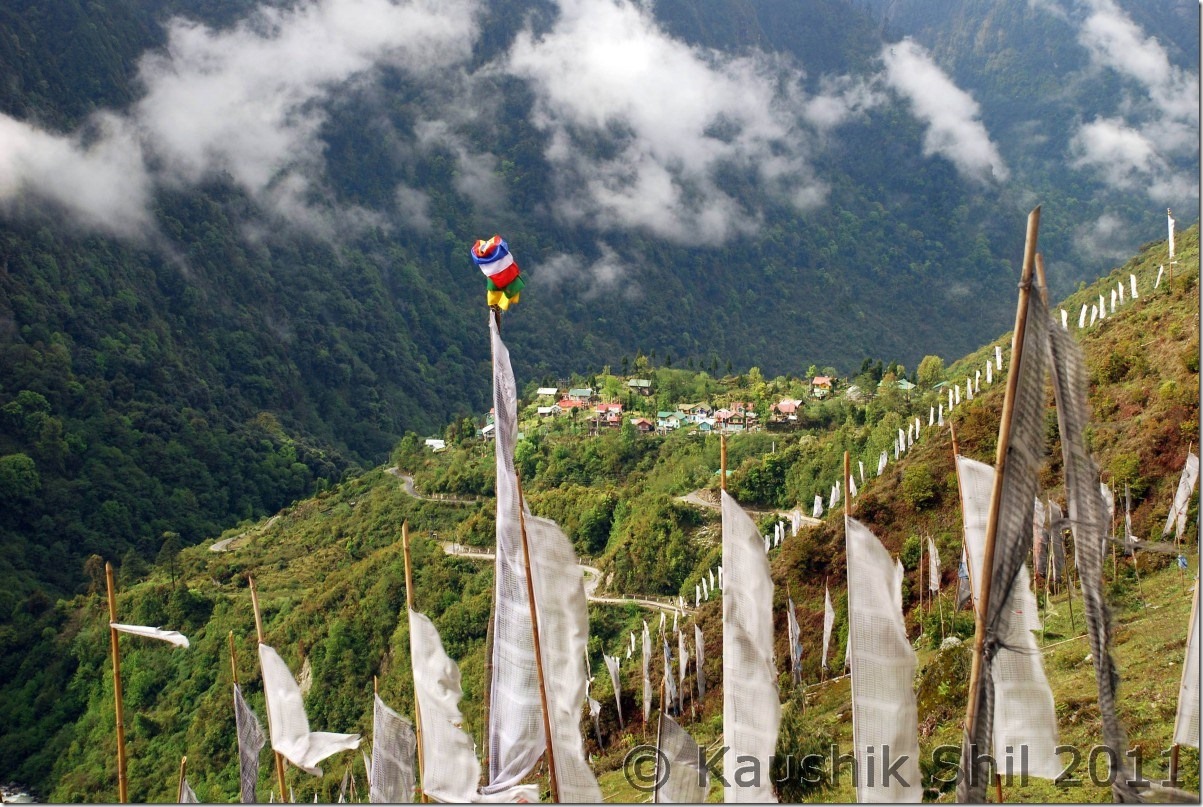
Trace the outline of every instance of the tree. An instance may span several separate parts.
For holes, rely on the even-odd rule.
[[[182,547],[179,534],[171,531],[167,531],[162,534],[163,543],[156,560],[159,565],[164,565],[168,567],[173,588],[176,582],[176,562]]]
[[[920,362],[917,369],[917,383],[924,387],[931,387],[944,380],[945,368],[942,358],[936,355],[926,355]]]

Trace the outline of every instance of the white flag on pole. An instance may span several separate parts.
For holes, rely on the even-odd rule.
[[[920,803],[923,791],[919,767],[918,725],[916,699],[912,684],[918,659],[907,637],[902,611],[901,590],[903,571],[900,562],[893,560],[877,538],[859,521],[845,517],[849,609],[849,648],[853,710],[853,748],[858,774],[855,778],[858,802]],[[871,770],[884,766],[898,772],[896,776],[870,775]],[[874,759],[874,750],[885,755],[887,747],[890,759]]]
[[[178,631],[164,630],[160,628],[116,623],[111,622],[110,627],[120,632],[166,641],[176,646],[186,648],[190,647],[188,638]]]
[[[1054,780],[1062,770],[1057,752],[1058,734],[1053,696],[1043,669],[1042,656],[1031,631],[1040,629],[1037,604],[1031,590],[1028,569],[1023,565],[1009,592],[992,592],[992,596],[1009,596],[1010,621],[1008,631],[991,667],[994,690],[994,715],[993,748],[1003,750],[1009,747],[1026,750],[1028,775]],[[980,590],[986,531],[995,470],[992,466],[957,455],[956,464],[961,490],[965,544],[975,602]]]
[[[823,640],[821,661],[821,665],[824,670],[828,667],[827,661],[830,642],[835,619],[835,615],[828,587],[825,584],[825,595],[823,629]]]
[[[299,768],[313,775],[323,775],[318,763],[337,752],[358,748],[360,740],[359,734],[341,734],[326,732],[310,732],[300,689],[285,663],[271,646],[260,642],[258,649],[267,704],[272,748]]]
[[[1196,587],[1189,628],[1177,709],[1173,741],[1177,744],[1200,748],[1200,691],[1199,687],[1201,652],[1199,634],[1198,583]]]
[[[472,738],[462,729],[463,717],[459,708],[462,692],[460,669],[446,653],[437,630],[429,618],[410,609],[409,618],[414,690],[421,721],[423,758],[422,785],[424,793],[442,802],[462,803],[476,800],[481,776],[481,768]],[[370,787],[373,802],[413,801],[406,788],[413,785],[412,764],[412,747],[407,748],[406,724],[377,696],[373,751],[373,768]]]
[[[776,802],[770,777],[762,774],[756,782],[741,782],[735,775],[736,771],[746,767],[750,758],[757,761],[761,772],[767,773],[776,748],[781,709],[776,684],[776,667],[773,659],[772,608],[773,584],[767,559],[759,550],[757,525],[724,489],[720,494],[722,503],[723,563],[735,582],[723,592],[723,682],[739,682],[738,686],[725,685],[723,689],[724,777],[729,783],[724,793],[726,802]]]
[[[1175,532],[1175,541],[1180,540],[1184,530],[1189,502],[1199,476],[1199,456],[1190,451],[1185,463],[1175,495],[1174,501],[1163,530],[1163,535],[1167,535],[1172,528]]]
[[[929,577],[929,590],[934,593],[938,593],[940,588],[941,576],[939,555],[937,550],[931,537],[929,536],[928,541]]]
[[[1133,300],[1138,299],[1138,294],[1136,281],[1136,277],[1133,272],[1130,276],[1130,286],[1131,296]]]

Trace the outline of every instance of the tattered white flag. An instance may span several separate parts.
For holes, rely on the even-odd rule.
[[[908,640],[902,612],[901,587],[903,572],[900,562],[893,560],[877,538],[859,521],[845,517],[849,611],[849,648],[853,713],[853,747],[858,774],[855,778],[857,802],[920,803],[923,792],[919,767],[918,725],[916,699],[912,684],[918,659]],[[878,763],[896,772],[895,776],[870,775]],[[873,758],[874,751],[889,755],[895,762]]]
[[[459,706],[462,696],[461,675],[458,666],[446,653],[437,630],[429,618],[410,609],[409,620],[415,698],[420,716],[423,757],[422,786],[424,794],[443,802],[462,803],[476,800],[481,774],[473,740],[462,728],[463,718]],[[412,726],[392,710],[377,695],[375,702],[373,745],[373,768],[369,783],[372,802],[412,801],[413,761]]]
[[[271,646],[261,643],[258,647],[264,688],[267,704],[272,748],[302,770],[313,775],[323,775],[318,763],[337,752],[358,748],[360,740],[359,734],[341,734],[326,732],[310,732],[300,689],[285,663]]]
[[[176,646],[185,648],[189,648],[189,640],[181,633],[176,631],[164,630],[160,628],[116,623],[111,622],[110,627],[115,630],[124,633],[157,639],[168,642]]]
[[[821,666],[825,671],[828,667],[828,654],[831,637],[835,619],[835,614],[830,595],[829,589],[825,584],[825,595],[823,629],[823,640],[821,662]]]
[[[1175,533],[1175,541],[1180,540],[1183,534],[1189,502],[1198,479],[1200,461],[1198,455],[1190,452],[1184,465],[1173,503],[1162,534],[1167,536],[1172,528]]]
[[[1196,582],[1193,607],[1191,613],[1192,620],[1188,628],[1188,635],[1178,702],[1173,740],[1176,744],[1190,746],[1196,748],[1200,748],[1200,691],[1199,687],[1201,652],[1199,637],[1199,627],[1200,615],[1198,605],[1198,583]]]
[[[721,493],[722,508],[723,564],[735,582],[723,592],[723,682],[739,682],[738,686],[723,686],[724,777],[728,783],[724,794],[726,802],[776,802],[771,781],[767,774],[776,748],[781,709],[776,684],[776,667],[773,659],[772,608],[773,585],[768,562],[758,545],[759,534],[755,524],[732,497],[724,489]],[[742,781],[735,772],[746,767],[750,759],[756,761],[762,774],[753,782]]]

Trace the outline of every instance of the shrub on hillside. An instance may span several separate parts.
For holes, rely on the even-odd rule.
[[[936,497],[936,482],[927,463],[913,463],[905,469],[902,475],[902,492],[906,501],[917,510],[932,502]]]

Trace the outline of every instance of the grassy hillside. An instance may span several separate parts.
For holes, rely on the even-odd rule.
[[[430,455],[411,434],[393,456],[426,493],[480,494],[482,500],[468,504],[412,499],[394,474],[375,469],[262,520],[211,537],[229,542],[222,553],[204,543],[147,569],[130,562],[120,570],[122,620],[180,629],[194,641],[189,651],[128,639],[123,646],[131,799],[172,799],[180,755],[189,755],[189,779],[202,799],[227,800],[237,792],[227,635],[234,633],[240,675],[252,706],[263,713],[247,577],[253,575],[261,592],[267,638],[297,673],[307,658],[314,683],[305,703],[314,729],[369,733],[372,677],[379,676],[381,693],[400,712],[412,714],[400,531],[407,519],[414,539],[416,605],[431,616],[464,674],[466,729],[480,738],[483,650],[493,572],[487,563],[445,555],[436,541],[483,545],[492,542],[491,449],[460,423],[448,452]],[[694,585],[719,558],[717,515],[676,498],[696,488],[717,485],[718,440],[682,433],[650,437],[619,428],[598,436],[574,432],[571,423],[541,432],[530,401],[517,458],[534,510],[560,519],[585,560],[602,569],[609,593],[693,597]],[[1092,450],[1108,484],[1132,489],[1134,529],[1145,538],[1160,533],[1188,446],[1198,431],[1198,228],[1181,233],[1175,279],[1151,290],[1166,245],[1157,243],[1064,303],[1075,330],[1079,304],[1136,273],[1142,296],[1079,335],[1092,373]],[[904,420],[919,415],[925,427],[912,450],[862,487],[854,509],[908,569],[903,598],[913,636],[920,632],[914,576],[919,536],[932,534],[944,559],[945,587],[951,587],[959,544],[959,518],[949,432],[926,427],[928,410],[942,390],[915,390],[909,400],[888,387],[864,404],[841,399],[809,404],[799,431],[740,435],[730,439],[731,489],[747,506],[804,508],[833,483],[845,448],[871,471]],[[55,801],[112,801],[116,795],[112,700],[102,588],[58,603],[31,596],[0,634],[1,778],[21,780]],[[1107,568],[1107,585],[1117,614],[1116,653],[1124,680],[1120,709],[1132,742],[1145,751],[1147,775],[1157,775],[1172,724],[1189,601],[1190,577],[1141,557],[1142,605],[1130,567]],[[838,604],[836,657],[843,653],[842,534],[836,518],[791,537],[772,554],[780,665],[785,665],[784,604],[787,590],[797,604],[806,643],[805,679],[816,682],[824,579]],[[1046,664],[1052,682],[1064,741],[1088,749],[1100,735],[1086,648],[1069,624],[1069,601],[1052,598]],[[961,651],[935,652],[940,617],[926,614],[918,683],[924,752],[959,737],[966,663]],[[782,675],[782,754],[849,740],[847,681],[799,692]],[[649,737],[637,714],[636,657],[623,663],[625,731],[618,730],[608,676],[598,673],[593,692],[603,705],[601,749],[588,729],[587,742],[607,796],[635,798],[620,770],[625,753]],[[660,367],[655,376],[680,386],[682,403],[702,394],[715,401],[760,400],[798,390],[796,378],[763,379],[755,372],[722,378]],[[686,726],[701,741],[721,733],[721,607],[716,596],[693,616],[706,633],[708,694]],[[955,413],[960,450],[975,459],[992,460],[1002,385],[996,381]],[[637,606],[590,605],[592,669],[604,670],[600,653],[617,653],[644,618],[655,628],[658,619]],[[348,758],[331,760],[322,779],[289,772],[298,800],[334,799]],[[1106,794],[1092,785],[1054,791],[1045,783],[1012,790],[1015,800],[1098,800]],[[1062,496],[1055,419],[1050,413],[1049,460],[1041,485],[1054,499]],[[961,383],[993,353],[993,343],[949,365],[944,378]],[[851,800],[844,789],[782,793],[783,799]],[[965,614],[953,617],[945,597],[946,630],[968,637],[973,627]],[[1189,545],[1196,548],[1196,503],[1192,503]],[[272,785],[266,766],[259,782],[263,799]],[[1184,770],[1197,766],[1197,756],[1183,754]],[[774,518],[758,517],[764,532]]]

